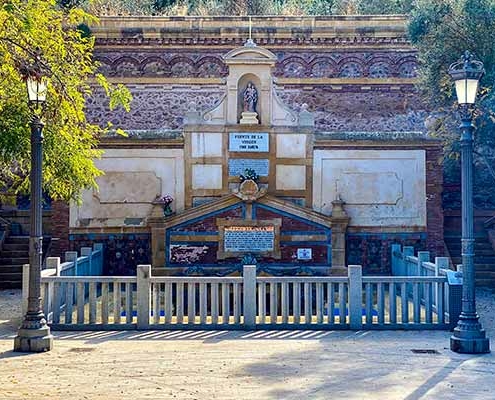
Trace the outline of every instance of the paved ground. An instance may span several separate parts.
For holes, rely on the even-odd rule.
[[[310,332],[306,331],[252,332],[199,331],[193,332],[150,331],[146,332],[74,332],[56,333],[55,350],[44,354],[20,354],[11,352],[17,319],[11,317],[19,312],[19,292],[0,291],[0,400],[13,399],[208,399],[408,399],[495,399],[495,354],[479,356],[459,355],[448,351],[449,332]],[[493,320],[493,294],[486,292],[479,306],[485,313],[490,336],[494,339]],[[435,350],[438,354],[414,354],[411,349]]]

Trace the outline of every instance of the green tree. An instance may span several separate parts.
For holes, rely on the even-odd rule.
[[[413,44],[418,48],[420,65],[419,70],[420,81],[419,86],[425,100],[433,111],[430,126],[432,132],[445,140],[445,163],[446,181],[459,182],[458,146],[459,132],[458,127],[459,121],[456,111],[454,87],[448,73],[449,65],[458,60],[465,50],[469,50],[479,60],[483,61],[486,72],[480,83],[480,89],[475,117],[476,130],[475,135],[475,203],[478,207],[495,207],[495,200],[491,189],[495,184],[495,116],[495,94],[494,90],[495,70],[495,0],[415,0],[409,30]]]
[[[88,122],[84,113],[85,102],[92,92],[91,80],[95,80],[104,87],[109,97],[110,109],[121,105],[128,109],[131,98],[129,91],[123,85],[111,86],[103,76],[97,74],[98,63],[92,59],[94,40],[77,27],[82,24],[95,23],[95,18],[76,7],[62,8],[57,6],[55,0],[0,0],[0,184],[10,190],[27,192],[29,188],[30,136],[29,122],[30,114],[27,103],[25,84],[19,70],[32,62],[37,48],[41,55],[41,66],[49,76],[49,82],[46,109],[44,113],[44,189],[54,198],[78,200],[81,188],[96,186],[95,178],[102,173],[95,167],[93,160],[99,156],[98,139],[109,127],[101,128]]]
[[[333,14],[356,15],[356,14],[363,15],[368,15],[375,14],[379,15],[390,14],[395,14],[410,13],[412,6],[412,0],[335,0],[330,12]]]

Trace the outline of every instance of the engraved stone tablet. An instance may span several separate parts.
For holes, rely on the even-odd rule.
[[[224,234],[224,252],[261,252],[274,251],[275,231],[274,226],[231,226],[229,227],[225,227]]]
[[[236,152],[269,152],[269,133],[229,133],[229,151]]]
[[[229,176],[238,176],[245,173],[245,169],[251,169],[255,171],[259,176],[269,176],[269,159],[229,159]]]

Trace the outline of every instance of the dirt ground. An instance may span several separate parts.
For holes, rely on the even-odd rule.
[[[41,354],[12,353],[12,347],[20,312],[20,291],[0,291],[0,399],[109,399],[326,399],[458,399],[468,396],[473,399],[495,400],[495,358],[493,354],[475,356],[452,353],[449,349],[449,332],[437,331],[417,332],[341,331],[266,331],[248,332],[202,331],[56,332],[54,350]],[[478,294],[478,307],[489,336],[495,338],[494,319],[495,303],[493,293],[481,290]],[[430,351],[417,353],[411,350]]]

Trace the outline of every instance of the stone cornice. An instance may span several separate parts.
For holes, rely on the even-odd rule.
[[[337,148],[386,147],[418,147],[422,148],[427,147],[437,147],[442,146],[442,140],[428,135],[428,133],[415,131],[409,132],[315,132],[314,149]]]
[[[407,16],[392,15],[388,16],[315,16],[299,17],[277,16],[253,16],[253,39],[259,45],[268,47],[285,45],[296,46],[382,46],[411,47],[406,34]],[[121,17],[101,17],[98,25],[90,26],[98,46],[130,45],[143,46],[230,46],[234,47],[243,45],[248,36],[249,17],[167,17],[145,16],[137,17],[123,16]]]

